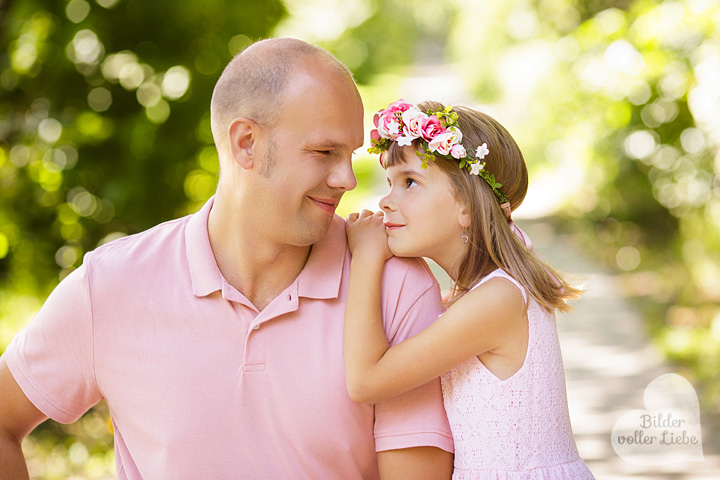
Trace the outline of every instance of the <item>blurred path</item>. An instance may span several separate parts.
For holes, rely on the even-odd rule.
[[[565,367],[571,420],[580,454],[598,479],[671,479],[675,480],[720,479],[720,450],[717,444],[718,431],[713,431],[706,418],[702,420],[704,462],[688,462],[656,466],[640,466],[625,461],[616,454],[610,441],[611,432],[618,419],[627,411],[644,408],[643,397],[645,387],[660,374],[674,372],[672,366],[663,363],[659,352],[650,346],[644,331],[642,318],[622,296],[620,286],[612,274],[583,255],[571,236],[556,235],[551,226],[541,220],[521,220],[517,223],[528,232],[538,252],[557,268],[588,278],[586,285],[587,293],[574,304],[575,308],[571,313],[558,315],[558,326]]]

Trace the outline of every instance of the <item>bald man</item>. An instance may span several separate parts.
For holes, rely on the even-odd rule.
[[[368,405],[352,403],[345,390],[342,329],[350,261],[343,220],[333,213],[343,194],[357,185],[351,166],[352,153],[363,144],[363,105],[349,70],[326,51],[295,39],[269,39],[253,45],[230,61],[216,85],[211,102],[211,125],[221,164],[217,192],[197,213],[106,244],[87,254],[82,265],[59,284],[29,326],[16,336],[0,361],[0,479],[28,478],[20,441],[47,417],[63,423],[73,422],[100,400],[107,402],[113,422],[118,479],[212,478],[297,479],[450,478],[452,470],[452,439],[443,408],[438,380],[382,404]],[[421,260],[390,259],[384,270],[383,313],[387,337],[395,344],[427,327],[440,314],[441,302],[437,284]]]

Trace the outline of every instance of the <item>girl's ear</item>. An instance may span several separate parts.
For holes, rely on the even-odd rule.
[[[252,120],[246,117],[238,117],[231,122],[228,128],[228,135],[230,151],[232,159],[243,169],[249,169],[253,167],[255,158],[256,143],[258,140],[258,130],[259,126]]]
[[[462,208],[459,214],[458,220],[460,227],[464,229],[466,228],[470,228],[471,222],[470,213],[469,215],[468,207],[462,207]]]

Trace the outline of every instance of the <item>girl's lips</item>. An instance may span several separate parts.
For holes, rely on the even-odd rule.
[[[323,210],[329,213],[334,213],[337,207],[338,200],[327,198],[323,198],[307,197],[314,202],[313,203]]]
[[[405,225],[400,224],[396,224],[387,222],[388,223],[384,223],[384,225],[387,231],[389,231],[396,230],[405,226]]]

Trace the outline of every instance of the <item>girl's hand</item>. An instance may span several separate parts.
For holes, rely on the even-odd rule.
[[[392,256],[388,246],[388,240],[383,221],[383,212],[379,211],[374,213],[368,210],[364,210],[359,213],[353,213],[348,216],[346,224],[346,229],[349,247],[354,257],[361,256],[367,260],[377,259],[384,262]]]

